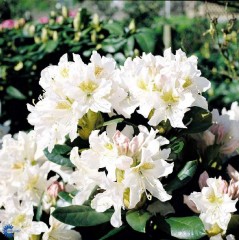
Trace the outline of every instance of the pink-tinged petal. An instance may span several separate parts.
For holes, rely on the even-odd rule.
[[[236,182],[232,179],[230,182],[229,186],[228,187],[228,192],[227,192],[229,196],[233,199],[238,199],[239,197],[239,181]]]
[[[207,180],[209,177],[208,173],[205,171],[200,175],[199,180],[199,186],[201,190],[203,187],[207,187]]]
[[[229,164],[227,168],[227,171],[231,179],[232,179],[236,182],[239,181],[239,173],[236,169],[232,167],[233,166]]]
[[[129,142],[130,142],[129,138],[124,135],[119,131],[117,130],[112,139],[113,139],[114,144],[116,145],[120,154],[122,154],[126,155],[128,151],[129,147]]]
[[[226,131],[225,133],[225,127],[223,125],[219,124],[213,124],[210,129],[210,130],[216,137],[216,143],[219,144],[223,143],[223,139],[225,138]]]
[[[198,213],[200,213],[200,210],[199,212],[195,204],[192,200],[189,199],[189,196],[185,195],[183,195],[184,202],[183,200],[184,204],[186,204],[193,212]]]

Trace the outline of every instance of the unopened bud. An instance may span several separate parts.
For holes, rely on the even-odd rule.
[[[73,26],[75,31],[80,31],[81,27],[81,11],[79,10],[76,15],[73,21]]]
[[[98,26],[100,21],[99,20],[99,15],[95,13],[93,16],[93,17],[92,21],[95,26]]]
[[[58,40],[58,35],[57,31],[54,31],[53,34],[53,40],[56,41]]]
[[[63,6],[62,9],[62,16],[65,18],[69,17],[68,16],[68,10],[66,6]]]
[[[132,33],[134,33],[136,30],[135,20],[134,19],[132,20],[131,21],[129,25],[129,31]]]
[[[57,197],[59,192],[64,191],[64,186],[62,182],[54,181],[47,189],[47,191],[48,195],[54,198],[56,198]]]
[[[42,41],[41,40],[39,37],[35,36],[34,37],[34,41],[37,45],[38,44]]]
[[[78,132],[80,137],[85,140],[87,140],[92,131],[103,122],[103,118],[100,112],[96,113],[90,110],[80,119],[78,124],[79,128]]]
[[[48,33],[46,28],[43,28],[41,34],[41,38],[42,42],[47,42],[48,38]]]
[[[61,25],[64,23],[64,17],[63,16],[59,16],[58,18],[57,16],[56,22]]]
[[[50,14],[51,19],[52,18],[56,18],[56,12],[55,11],[51,11]]]

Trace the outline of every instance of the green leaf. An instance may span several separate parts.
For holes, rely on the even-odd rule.
[[[152,214],[146,211],[140,210],[141,211],[136,211],[132,210],[134,211],[128,211],[126,215],[126,220],[129,225],[136,231],[144,233],[146,232],[146,226],[147,222],[152,216]]]
[[[140,47],[143,52],[150,53],[150,52],[153,53],[155,49],[156,41],[156,36],[154,32],[155,31],[149,30],[145,31],[143,31],[136,34],[135,33],[135,38]]]
[[[15,99],[21,100],[25,100],[26,98],[27,97],[16,88],[12,86],[8,86],[6,90],[6,91],[10,97],[14,98]]]
[[[122,122],[125,120],[122,118],[115,118],[117,119],[110,120],[103,123],[102,126],[106,126],[114,124],[117,124]]]
[[[184,186],[185,185],[192,179],[196,171],[198,165],[198,161],[197,160],[193,160],[186,163],[182,170],[177,174],[176,178],[169,182],[165,187],[166,191],[173,191]]]
[[[239,233],[238,229],[239,225],[239,215],[235,214],[234,216],[233,214],[228,225],[227,232],[226,231],[227,236],[229,234],[233,234],[236,238],[237,240],[239,237]]]
[[[198,216],[192,216],[188,217],[173,217],[165,219],[161,218],[158,218],[158,221],[155,223],[157,224],[155,228],[157,227],[157,228],[171,236],[172,236],[178,239],[199,239],[205,236],[206,234],[204,227],[202,222]]]
[[[110,231],[105,235],[98,240],[105,240],[111,237],[116,235],[120,232],[124,230],[126,227],[127,226],[122,225],[124,226],[118,227],[120,228],[115,228]]]
[[[172,152],[176,154],[178,154],[183,150],[184,146],[184,139],[182,138],[178,138],[174,137],[171,141],[170,139],[170,143],[169,147],[170,147]]]
[[[128,38],[127,43],[124,48],[125,54],[128,56],[132,54],[133,54],[134,47],[135,43],[135,40],[133,36],[132,36]]]
[[[192,107],[191,110],[186,113],[184,118],[183,120],[186,125],[187,123],[187,129],[182,130],[183,133],[197,133],[202,132],[208,129],[212,124],[212,114],[206,110],[198,107]]]
[[[70,193],[61,191],[61,192],[58,193],[59,198],[60,198],[65,201],[69,203],[72,203],[72,200],[76,194],[74,193]]]
[[[36,216],[36,220],[39,221],[40,221],[42,214],[43,211],[42,202],[44,194],[44,191],[41,196],[40,200],[37,207]]]
[[[44,46],[44,50],[48,53],[52,53],[57,47],[58,45],[58,41],[50,40],[51,41],[47,41]]]
[[[102,50],[109,53],[114,53],[120,50],[122,46],[126,43],[126,39],[120,38],[115,38],[117,39],[111,38],[107,38],[109,39],[105,39],[101,44],[102,44]]]
[[[112,23],[108,23],[104,25],[104,28],[109,31],[109,32],[111,35],[122,36],[124,34],[124,30],[122,25],[118,22],[110,22]]]
[[[69,167],[74,167],[74,166],[67,156],[71,150],[71,147],[70,147],[66,145],[55,145],[52,151],[53,152],[49,152],[47,148],[44,151],[45,156],[49,159],[48,160],[53,162],[59,165]]]
[[[113,213],[113,210],[108,210],[102,213],[100,212],[96,212],[95,210],[88,206],[83,205],[79,206],[77,205],[73,205],[71,206],[58,208],[52,213],[53,217],[66,224],[68,224],[74,226],[84,227],[89,226],[93,226],[108,222],[109,222],[111,217]]]

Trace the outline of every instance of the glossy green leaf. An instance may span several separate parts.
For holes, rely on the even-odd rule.
[[[51,41],[47,41],[44,46],[44,50],[48,53],[50,53],[54,51],[57,47],[58,45],[58,41],[50,40]]]
[[[124,34],[124,30],[122,25],[118,22],[111,22],[106,24],[105,23],[104,28],[109,31],[111,35],[122,36]]]
[[[73,206],[57,208],[52,214],[55,218],[64,223],[67,224],[74,226],[79,226],[83,227],[88,226],[93,226],[101,224],[107,222],[109,222],[111,217],[113,213],[113,210],[108,210],[102,213],[101,212],[97,212],[89,206],[81,205],[82,206],[75,205],[71,205]]]
[[[172,152],[178,154],[183,150],[184,146],[184,139],[182,138],[175,138],[177,137],[173,138],[174,139],[170,140],[170,144],[169,147],[170,147]]]
[[[58,193],[59,198],[60,198],[65,201],[69,203],[72,203],[72,200],[76,194],[74,193],[70,193],[61,191],[61,192]]]
[[[53,162],[59,165],[69,167],[74,167],[74,166],[70,160],[68,156],[71,150],[72,149],[68,146],[64,145],[55,145],[52,151],[53,152],[49,152],[47,148],[44,151],[44,153],[48,160]]]
[[[126,220],[129,225],[136,231],[144,233],[146,232],[146,226],[147,222],[152,216],[152,214],[146,211],[141,210],[137,211],[133,211],[128,211],[126,215]]]
[[[165,219],[161,218],[154,224],[156,224],[155,228],[157,228],[166,233],[170,236],[174,237],[178,239],[188,239],[192,240],[195,239],[200,239],[205,236],[206,236],[206,234],[203,223],[202,222],[198,216],[192,216],[188,217],[173,217]]]
[[[110,39],[106,39],[101,43],[102,45],[102,50],[109,53],[114,53],[120,50],[126,42],[126,39],[122,38],[108,38]]]
[[[150,52],[153,53],[155,48],[156,42],[155,40],[156,36],[154,32],[155,31],[149,30],[145,31],[143,31],[136,34],[135,33],[135,38],[136,40],[143,52],[150,53]]]
[[[122,122],[125,120],[122,118],[117,118],[115,119],[114,119],[107,121],[102,124],[102,126],[109,126],[107,125],[117,124]]]
[[[238,232],[239,226],[239,215],[237,214],[234,215],[233,214],[228,225],[227,232],[226,231],[227,235],[229,234],[233,234],[236,238],[237,240],[239,237],[239,230]]]
[[[206,110],[198,107],[193,107],[191,110],[186,113],[184,118],[183,120],[186,125],[187,125],[187,129],[182,130],[182,132],[187,133],[197,133],[202,132],[208,129],[212,124],[212,114]]]
[[[26,98],[26,96],[17,89],[15,87],[11,86],[10,86],[8,87],[7,87],[6,91],[11,98],[21,100],[25,100]]]
[[[190,161],[186,163],[182,170],[177,174],[176,178],[169,182],[165,187],[166,190],[169,191],[173,191],[184,186],[185,185],[192,179],[196,171],[198,165],[198,161],[196,160],[192,161]]]
[[[115,228],[110,231],[105,235],[98,240],[105,240],[110,238],[116,235],[120,232],[122,231],[127,227],[123,225],[124,226],[118,227],[120,228]]]

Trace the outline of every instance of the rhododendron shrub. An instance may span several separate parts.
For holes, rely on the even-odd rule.
[[[132,59],[128,57],[123,66],[117,65],[114,59],[100,55],[94,50],[88,63],[83,62],[80,55],[74,54],[72,61],[64,54],[57,65],[51,65],[42,71],[40,81],[43,93],[35,103],[27,106],[30,112],[28,120],[35,128],[28,133],[20,132],[17,136],[5,135],[2,140],[3,144],[0,153],[0,188],[2,193],[0,197],[0,217],[1,227],[11,224],[18,231],[13,235],[17,239],[44,239],[117,239],[130,237],[140,239],[155,239],[159,236],[165,239],[233,239],[238,236],[238,225],[239,217],[236,203],[239,195],[239,174],[236,165],[239,143],[238,105],[234,102],[230,110],[223,109],[222,114],[216,109],[210,112],[204,93],[210,88],[210,82],[200,74],[195,56],[187,57],[183,51],[179,50],[174,54],[168,48],[161,57],[147,54]],[[104,231],[99,230],[102,225]]]

